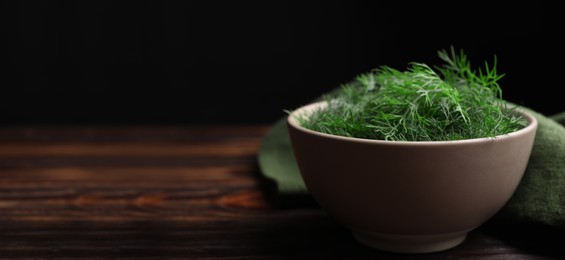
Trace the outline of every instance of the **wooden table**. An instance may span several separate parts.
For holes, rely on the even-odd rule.
[[[270,195],[268,182],[261,178],[256,161],[257,150],[269,126],[164,126],[84,127],[60,126],[56,127],[0,127],[0,258],[44,258],[93,259],[113,257],[159,259],[163,258],[200,259],[314,259],[318,258],[359,259],[391,258],[396,259],[444,259],[475,258],[498,259],[519,258],[523,259],[558,258],[565,256],[565,234],[559,231],[535,226],[504,226],[488,224],[472,232],[463,244],[453,249],[438,253],[418,255],[391,254],[371,249],[356,242],[347,230],[316,207],[277,208]]]

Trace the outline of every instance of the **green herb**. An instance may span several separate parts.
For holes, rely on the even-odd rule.
[[[527,125],[527,121],[518,115],[502,98],[502,90],[497,82],[504,76],[496,71],[496,55],[492,66],[485,62],[484,68],[473,70],[470,62],[462,49],[458,54],[452,47],[450,52],[443,50],[438,51],[438,56],[445,64],[432,68],[426,64],[413,62],[404,72],[385,66],[357,76],[353,82],[342,85],[338,93],[323,97],[327,102],[327,107],[315,111],[307,117],[298,117],[299,123],[306,128],[328,134],[357,138],[398,141],[440,141],[457,140],[496,136],[516,131]]]

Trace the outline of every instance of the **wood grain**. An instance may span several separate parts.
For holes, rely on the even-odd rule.
[[[556,259],[565,256],[565,236],[560,232],[540,227],[488,224],[472,232],[464,243],[456,248],[439,253],[419,255],[406,255],[385,253],[362,246],[353,239],[349,232],[317,207],[277,208],[270,195],[268,182],[262,179],[257,169],[256,156],[262,138],[268,129],[268,126],[121,126],[117,127],[7,127],[0,129],[0,258],[11,259],[98,259],[113,258],[136,259],[371,259],[379,258],[394,259],[509,259]]]

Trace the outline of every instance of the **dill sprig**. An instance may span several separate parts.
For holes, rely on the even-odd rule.
[[[337,94],[325,96],[327,107],[315,111],[307,117],[298,118],[301,125],[306,128],[328,134],[358,138],[397,141],[443,141],[490,137],[509,133],[520,129],[527,125],[527,121],[514,112],[515,107],[510,107],[502,98],[502,91],[498,82],[504,75],[497,72],[496,55],[492,66],[485,62],[484,68],[473,70],[469,60],[463,51],[457,53],[452,47],[450,51],[442,50],[438,51],[438,56],[445,64],[434,69],[423,63],[412,62],[405,71],[400,71],[387,66],[382,66],[369,72],[357,76],[353,82],[342,85]]]

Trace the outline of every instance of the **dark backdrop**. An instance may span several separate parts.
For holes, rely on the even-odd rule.
[[[283,110],[294,108],[350,80],[356,75],[382,65],[387,65],[401,69],[410,61],[438,63],[437,50],[452,46],[463,49],[477,66],[497,54],[500,71],[507,74],[501,82],[505,98],[547,114],[565,110],[558,93],[563,87],[561,81],[564,43],[561,39],[563,16],[559,14],[560,8],[533,1],[515,1],[510,4],[469,1],[451,1],[452,5],[442,5],[421,1],[417,3],[402,1],[121,1],[86,0],[76,1],[30,0],[24,1],[3,1],[0,7],[1,30],[0,75],[0,122],[4,125],[29,124],[179,124],[270,123],[285,115]]]

